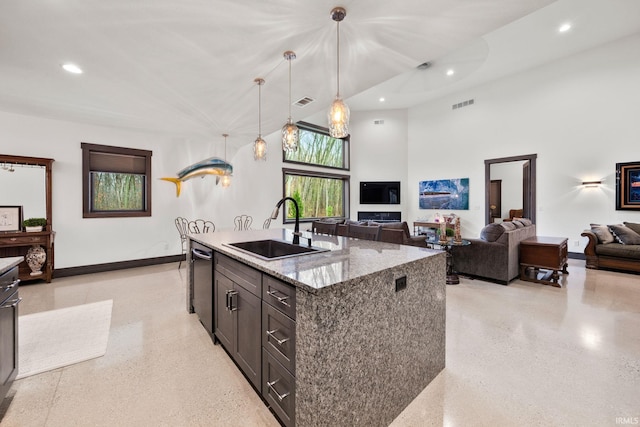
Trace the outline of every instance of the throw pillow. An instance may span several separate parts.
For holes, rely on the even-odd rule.
[[[603,244],[607,244],[615,242],[615,238],[609,229],[606,225],[596,224],[590,224],[591,230],[598,238],[598,242]]]
[[[524,228],[524,224],[520,221],[515,219],[511,221],[515,226],[517,228]]]
[[[609,225],[609,228],[620,243],[627,245],[640,245],[640,234],[623,225]]]
[[[506,231],[500,224],[493,223],[489,224],[482,229],[480,236],[481,239],[488,242],[494,242]]]
[[[623,224],[632,230],[639,234],[640,234],[640,224],[638,223],[624,222]]]
[[[516,229],[516,226],[510,221],[503,221],[503,222],[499,224],[499,225],[503,227],[505,231],[511,231]]]
[[[532,224],[532,221],[530,219],[526,218],[514,218],[514,220],[516,220],[520,222],[525,226],[528,226]]]

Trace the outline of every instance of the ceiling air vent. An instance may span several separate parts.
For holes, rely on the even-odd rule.
[[[453,110],[471,105],[475,104],[474,103],[474,99],[470,99],[470,100],[465,101],[455,104],[451,105]]]
[[[374,124],[376,125],[380,125],[384,124],[384,120],[380,119],[381,120],[374,120]]]
[[[303,107],[315,101],[313,98],[307,97],[303,97],[293,104],[299,107]]]

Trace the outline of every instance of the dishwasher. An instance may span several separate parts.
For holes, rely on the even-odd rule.
[[[192,302],[193,310],[198,316],[201,322],[210,335],[213,335],[213,249],[193,241],[191,241],[192,282]]]

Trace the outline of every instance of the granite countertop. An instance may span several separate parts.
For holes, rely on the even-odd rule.
[[[6,257],[0,258],[0,274],[2,274],[21,263],[24,259],[21,255],[17,257]]]
[[[328,251],[275,260],[264,260],[228,246],[224,244],[265,239],[279,239],[291,242],[294,236],[290,229],[276,229],[237,231],[217,231],[213,233],[189,235],[191,239],[293,285],[314,293],[331,286],[359,280],[367,276],[401,265],[415,262],[433,256],[445,256],[442,251],[405,245],[354,239],[338,236],[315,235],[308,232],[302,233],[306,237],[312,237],[312,246],[327,249]],[[302,246],[307,245],[307,239],[300,238]]]

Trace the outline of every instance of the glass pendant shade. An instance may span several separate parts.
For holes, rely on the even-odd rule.
[[[220,178],[220,183],[223,188],[228,188],[231,184],[231,176],[228,171],[225,171],[224,176],[223,174]],[[223,134],[224,140],[224,160],[226,164],[227,152],[227,140],[228,134]]]
[[[266,161],[267,144],[266,143],[260,136],[254,141],[254,160],[261,160]]]
[[[288,152],[297,151],[299,144],[299,128],[290,120],[283,126],[282,130],[282,134],[283,150]]]
[[[336,97],[328,113],[329,129],[330,136],[336,138],[343,138],[349,135],[349,131],[348,127],[349,125],[350,111],[348,106],[344,103],[340,97]]]
[[[347,105],[345,104],[340,96],[340,49],[339,26],[340,22],[346,17],[346,10],[341,7],[335,7],[331,12],[331,17],[336,23],[336,29],[337,35],[336,39],[337,55],[336,67],[337,85],[337,90],[335,99],[332,104],[328,113],[328,117],[329,133],[331,137],[338,138],[343,138],[348,136],[349,132],[348,128],[350,116],[350,111]]]
[[[288,152],[297,151],[299,144],[299,140],[300,134],[299,129],[293,122],[291,112],[291,61],[297,57],[294,51],[285,51],[283,55],[285,59],[289,62],[289,115],[287,123],[282,127],[282,146],[283,150]]]
[[[259,77],[254,79],[254,81],[258,86],[259,93],[258,114],[259,119],[258,122],[259,134],[257,138],[254,142],[253,151],[254,149],[254,160],[257,161],[259,160],[266,161],[267,147],[266,142],[262,139],[261,134],[261,86],[265,84],[265,80]]]

